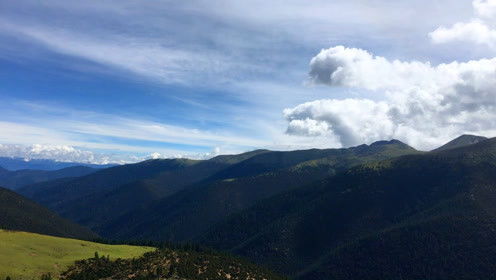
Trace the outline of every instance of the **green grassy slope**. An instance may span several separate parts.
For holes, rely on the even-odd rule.
[[[23,232],[17,232],[0,230],[0,279],[4,279],[9,275],[13,280],[22,279],[39,279],[41,274],[49,272],[55,276],[65,270],[77,260],[89,258],[93,257],[96,251],[101,255],[110,255],[111,259],[116,258],[128,258],[139,257],[145,253],[153,250],[154,248],[123,245],[108,245],[73,239],[62,238]]]

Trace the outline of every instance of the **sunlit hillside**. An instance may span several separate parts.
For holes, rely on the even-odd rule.
[[[77,260],[94,257],[95,252],[105,256],[110,255],[110,259],[117,258],[128,258],[139,257],[145,253],[153,250],[153,248],[145,247],[122,245],[108,245],[73,239],[55,237],[31,233],[0,230],[0,279],[4,279],[9,275],[13,280],[22,279],[38,279],[43,273],[50,273],[55,276],[65,270]]]

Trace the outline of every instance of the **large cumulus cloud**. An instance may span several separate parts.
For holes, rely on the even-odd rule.
[[[372,96],[368,99],[335,99],[319,100],[303,104],[284,110],[284,115],[288,122],[287,134],[315,136],[316,135],[337,137],[343,146],[348,146],[375,141],[380,139],[397,138],[405,141],[420,148],[429,149],[441,142],[464,133],[494,134],[496,125],[496,59],[485,59],[460,63],[456,62],[434,66],[427,62],[412,61],[408,62],[393,60],[374,55],[364,50],[339,46],[323,50],[310,61],[310,81],[315,84],[323,84],[333,87],[345,87],[367,90]],[[378,92],[385,96],[382,101],[377,101]]]
[[[486,45],[492,48],[496,48],[496,30],[493,25],[496,21],[496,0],[474,0],[472,3],[474,9],[475,17],[469,21],[456,23],[450,27],[440,27],[433,31],[429,35],[433,42],[438,44],[459,41],[469,42],[481,45]]]

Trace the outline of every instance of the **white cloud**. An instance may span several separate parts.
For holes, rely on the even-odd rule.
[[[151,154],[150,157],[152,159],[158,159],[162,157],[163,156],[159,153],[155,152]]]
[[[446,43],[456,41],[466,41],[471,42],[477,44],[484,44],[490,47],[496,47],[496,30],[493,29],[480,20],[474,20],[467,23],[455,23],[452,27],[448,28],[444,27],[440,27],[434,31],[429,34],[433,42],[437,44]]]
[[[331,135],[338,138],[344,147],[384,139],[397,138],[420,148],[428,149],[463,133],[478,133],[490,136],[496,134],[496,59],[485,59],[463,63],[456,62],[434,66],[429,63],[417,62],[391,61],[383,57],[375,56],[364,50],[339,46],[323,50],[311,60],[310,78],[312,83],[370,90],[371,99],[346,99],[342,100],[332,99],[309,102],[284,111],[285,116],[289,124],[287,133],[299,135],[304,134],[311,136],[320,135]],[[383,91],[385,96],[383,101],[374,101]]]
[[[38,159],[45,159],[54,160],[60,162],[71,162],[97,164],[122,164],[133,163],[151,159],[181,158],[200,159],[207,159],[217,155],[215,152],[203,153],[161,153],[155,152],[148,155],[134,155],[130,153],[121,154],[96,152],[66,145],[57,145],[35,144],[30,145],[10,144],[0,144],[0,157],[21,158],[27,161]]]
[[[218,155],[222,154],[221,151],[220,147],[214,147],[211,152],[201,153],[190,153],[184,154],[178,153],[173,155],[169,154],[163,154],[156,152],[152,153],[148,156],[143,158],[139,158],[140,160],[147,159],[156,159],[177,158],[185,158],[198,160],[202,160],[209,159]]]
[[[371,90],[403,88],[405,87],[428,86],[434,82],[433,79],[440,79],[439,75],[432,77],[435,71],[428,63],[414,62],[404,62],[396,60],[390,61],[383,57],[375,56],[364,50],[355,48],[346,48],[342,46],[335,47],[323,50],[310,61],[310,78],[312,83],[319,84],[326,84],[332,86],[340,86],[358,88],[363,88]]]
[[[35,144],[27,146],[16,144],[0,144],[0,157],[5,157],[22,158],[27,161],[35,159],[49,159],[64,162],[74,162],[98,164],[119,163],[122,162],[108,155],[99,154],[91,151],[83,150],[71,146],[55,145],[49,145]]]
[[[486,18],[494,18],[496,15],[496,0],[474,0],[473,2],[473,6],[475,11],[478,16]]]
[[[393,124],[388,117],[388,108],[387,104],[368,100],[352,99],[347,99],[343,100],[319,100],[302,104],[290,109],[285,109],[284,114],[289,123],[287,132],[290,134],[316,136],[324,136],[328,137],[332,135],[338,136],[341,143],[348,145],[358,144],[371,141],[369,139],[384,139],[389,137],[393,131]]]
[[[213,151],[210,153],[214,156],[216,156],[221,154],[221,148],[219,147],[214,147]]]
[[[316,136],[320,136],[328,134],[330,127],[326,122],[308,118],[296,119],[291,115],[292,111],[299,109],[300,108],[296,108],[292,110],[286,109],[284,113],[288,117],[289,125],[287,131],[287,133],[295,135],[303,135]]]
[[[456,23],[450,27],[446,27],[442,26],[428,34],[433,43],[439,44],[453,42],[469,42],[481,45],[486,45],[492,48],[496,48],[496,29],[492,28],[492,24],[496,19],[496,0],[475,0],[472,2],[475,13],[478,17],[468,22],[460,22]]]

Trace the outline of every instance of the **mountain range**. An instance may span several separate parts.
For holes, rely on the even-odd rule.
[[[201,244],[238,255],[296,279],[486,279],[496,272],[496,238],[496,139],[464,135],[430,152],[418,151],[398,140],[382,141],[350,148],[292,151],[288,152],[261,150],[235,155],[219,156],[208,160],[160,159],[102,169],[79,177],[66,177],[23,186],[16,191],[54,211],[65,218],[89,228],[104,238],[116,240],[146,240]]]
[[[246,210],[230,217],[229,221],[218,224],[209,233],[198,239],[201,243],[240,254],[300,279],[400,279],[398,275],[403,275],[403,279],[481,279],[488,276],[488,271],[496,272],[494,251],[496,222],[496,139],[491,139],[473,145],[436,152],[406,156],[359,166],[302,188],[269,198]]]
[[[345,149],[337,149],[279,152],[260,150],[239,155],[215,157],[209,160],[198,161],[179,159],[151,160],[136,164],[113,167],[74,179],[64,179],[27,186],[19,190],[22,194],[43,204],[65,217],[91,228],[106,238],[187,241],[231,214],[249,207],[258,201],[329,176],[335,173],[360,164],[419,152],[405,144],[398,141],[382,142]]]
[[[117,164],[96,164],[76,162],[64,162],[48,159],[28,159],[16,157],[0,157],[0,166],[4,168],[12,171],[25,169],[38,170],[57,170],[65,168],[79,166],[83,166],[93,168],[106,168],[111,167]]]

